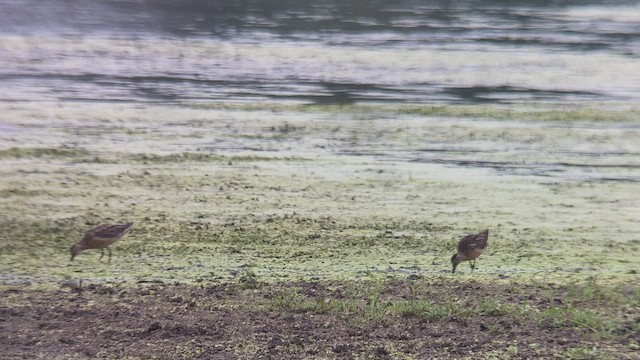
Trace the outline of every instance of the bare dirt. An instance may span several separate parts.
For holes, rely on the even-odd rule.
[[[381,281],[309,282],[262,284],[248,275],[234,283],[204,284],[197,286],[160,284],[65,286],[55,290],[39,290],[17,287],[3,289],[0,294],[4,300],[0,306],[0,345],[5,359],[49,358],[72,359],[97,358],[301,359],[332,358],[342,359],[459,358],[638,358],[640,311],[628,302],[633,289],[622,290],[622,303],[599,289],[585,301],[584,294],[594,288],[571,288],[548,285],[484,283],[473,281],[410,279],[394,279]],[[576,321],[576,308],[582,313],[618,319],[612,323],[584,322]],[[601,313],[601,308],[610,308],[610,313]]]

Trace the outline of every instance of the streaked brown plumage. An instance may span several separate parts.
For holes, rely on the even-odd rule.
[[[489,231],[488,229],[476,234],[466,235],[458,242],[457,253],[453,255],[451,259],[452,265],[452,273],[454,273],[458,264],[464,261],[469,261],[472,273],[475,268],[475,259],[479,257],[487,246],[488,236]]]
[[[101,225],[87,231],[82,240],[81,240],[71,248],[71,260],[73,261],[74,257],[78,255],[81,251],[89,249],[102,249],[102,254],[100,258],[101,260],[104,255],[104,249],[106,248],[110,254],[108,260],[110,263],[111,255],[111,251],[109,246],[123,237],[127,232],[131,230],[133,223],[117,224],[113,224]]]

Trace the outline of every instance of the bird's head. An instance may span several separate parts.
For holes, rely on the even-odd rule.
[[[74,259],[83,249],[82,245],[78,244],[76,244],[72,246],[70,251],[71,253],[71,261],[75,260]]]
[[[452,273],[456,273],[455,272],[457,266],[460,262],[458,258],[457,254],[454,254],[451,259],[452,267]]]

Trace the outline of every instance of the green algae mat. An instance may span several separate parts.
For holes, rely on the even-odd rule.
[[[305,358],[361,357],[412,358],[434,355],[416,344],[441,333],[448,337],[468,326],[486,334],[466,345],[498,359],[549,356],[573,358],[632,357],[637,349],[640,234],[638,184],[640,180],[640,112],[632,107],[608,108],[421,106],[314,106],[259,104],[141,105],[77,103],[1,103],[0,140],[0,283],[6,303],[2,307],[4,327],[15,327],[19,318],[44,316],[35,312],[48,297],[74,305],[64,315],[109,317],[102,306],[122,314],[120,306],[143,307],[138,313],[152,318],[190,307],[189,291],[195,291],[196,305],[220,298],[219,306],[241,324],[255,318],[266,324],[277,318],[267,333],[292,332],[295,323],[312,335],[338,325],[342,339],[318,337],[318,344],[308,347],[284,338],[275,344],[241,335],[245,342],[221,341],[219,358],[288,357],[289,351]],[[100,250],[87,250],[70,262],[70,249],[91,226],[133,220],[135,229],[112,247],[112,261],[100,260]],[[144,357],[144,350],[122,351],[122,332],[115,348],[96,348],[89,340],[77,341],[67,328],[65,335],[49,339],[44,330],[40,342],[63,358]],[[489,244],[472,274],[464,262],[452,275],[450,260],[460,236],[490,228]],[[132,342],[158,344],[167,337],[204,331],[209,342],[218,335],[194,328],[174,329],[162,320],[136,323],[142,335]],[[174,343],[169,358],[208,357],[217,349],[185,341]],[[491,333],[531,318],[539,327],[521,328],[519,343]],[[388,325],[392,330],[405,322],[412,323],[411,334],[386,330],[379,345],[361,339],[364,334]],[[149,288],[175,306],[147,308],[142,294]],[[537,331],[565,342],[546,345],[532,338]],[[16,354],[25,354],[23,339],[8,339]],[[203,316],[213,323],[225,314],[212,312],[210,317],[194,313],[180,319]],[[362,282],[378,290],[359,290],[344,296],[345,288],[358,289]],[[352,317],[362,332],[348,333]],[[458,348],[454,359],[473,355]],[[513,289],[532,295],[508,297]],[[437,327],[418,331],[421,323]],[[567,336],[575,331],[583,341]],[[43,329],[57,325],[44,321]],[[236,327],[238,335],[250,330]],[[443,296],[463,292],[464,297]],[[310,292],[315,285],[321,295]]]

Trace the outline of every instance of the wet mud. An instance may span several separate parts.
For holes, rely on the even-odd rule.
[[[593,283],[565,286],[546,284],[487,283],[470,281],[394,277],[384,280],[305,282],[266,284],[239,279],[234,282],[191,286],[145,283],[132,286],[68,285],[52,291],[41,291],[17,287],[3,289],[0,294],[5,300],[0,306],[0,329],[4,335],[0,340],[4,359],[37,358],[74,359],[109,358],[179,359],[190,358],[213,359],[310,359],[325,358],[348,359],[418,359],[431,358],[460,359],[595,358],[637,359],[640,326],[639,293],[631,288],[606,288]]]

